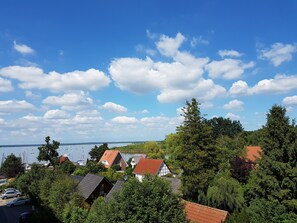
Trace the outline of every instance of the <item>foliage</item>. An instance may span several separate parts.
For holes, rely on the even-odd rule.
[[[76,165],[74,165],[71,161],[67,160],[61,164],[59,168],[61,170],[65,173],[70,175],[71,174],[76,170]]]
[[[145,143],[144,142],[143,148],[144,146],[145,153],[147,154],[148,158],[158,159],[162,159],[164,158],[164,154],[159,143],[154,141],[150,141]]]
[[[179,134],[175,133],[173,133],[168,135],[167,135],[164,141],[163,146],[167,155],[168,155],[168,159],[166,162],[167,164],[171,164],[172,165],[174,169],[179,166],[178,165],[177,159],[178,153],[179,149],[180,151],[181,144],[181,140]]]
[[[96,144],[91,150],[89,153],[90,157],[92,161],[99,162],[100,158],[101,158],[105,151],[109,149],[108,146],[107,142],[106,144],[105,142],[104,144],[99,146],[99,148]]]
[[[215,117],[209,120],[205,120],[206,124],[210,125],[212,127],[213,133],[212,133],[214,138],[217,138],[222,135],[227,136],[232,138],[236,136],[240,133],[243,132],[243,128],[240,122],[240,121],[233,120],[233,121],[229,118],[217,117]]]
[[[138,143],[134,144],[129,144],[125,146],[116,147],[115,149],[120,150],[121,152],[128,153],[132,153],[130,154],[137,153],[145,153],[144,144],[145,143]]]
[[[179,223],[186,222],[182,206],[177,196],[173,194],[168,183],[161,178],[155,177],[150,177],[146,176],[142,183],[133,178],[124,184],[120,192],[114,195],[108,203],[101,199],[96,201],[93,206],[88,217],[87,222],[92,223],[99,222],[104,223],[111,222],[109,223],[124,222],[134,223],[151,222],[158,222]]]
[[[230,162],[231,166],[231,171],[232,177],[242,183],[247,183],[251,170],[252,172],[253,167],[253,163],[250,161],[240,157],[236,157]]]
[[[253,131],[243,131],[245,132],[241,133],[241,137],[245,140],[245,145],[257,145],[262,147],[264,142],[264,130],[262,127],[261,129]]]
[[[239,182],[232,178],[227,174],[223,173],[225,174],[219,174],[215,177],[213,182],[211,186],[209,187],[207,193],[207,197],[206,195],[208,205],[221,209],[228,211],[231,213],[234,211],[238,211],[242,209],[244,205],[244,200],[243,191]]]
[[[58,157],[59,155],[57,151],[59,148],[60,143],[57,141],[53,140],[51,144],[50,142],[50,138],[48,135],[45,139],[46,144],[39,147],[38,146],[39,153],[38,158],[37,156],[38,161],[48,161],[50,164],[51,165],[55,167],[58,160]]]
[[[112,183],[114,183],[118,180],[123,178],[125,174],[125,173],[115,171],[114,169],[109,168],[108,170],[104,172],[100,172],[100,175],[105,177]]]
[[[21,157],[17,157],[13,154],[12,154],[8,156],[7,156],[1,167],[0,172],[2,174],[7,178],[12,178],[18,175],[19,174],[24,172],[24,167],[22,163]]]
[[[255,210],[259,207],[259,215],[266,216],[271,215],[270,211],[275,209],[277,214],[276,221],[272,216],[270,222],[285,222],[285,218],[289,219],[294,218],[293,213],[296,213],[297,208],[297,161],[297,135],[294,124],[291,124],[289,119],[286,115],[286,109],[275,104],[267,115],[267,122],[264,128],[264,140],[262,158],[260,159],[258,168],[252,172],[250,179],[246,187],[246,193],[245,193],[247,201],[251,203],[251,207]]]
[[[116,171],[120,171],[121,170],[121,166],[118,164],[114,164],[111,166],[111,170],[112,169]]]
[[[191,200],[199,200],[198,194],[205,195],[208,187],[211,181],[214,177],[218,167],[217,149],[214,145],[214,140],[213,140],[211,127],[204,122],[201,116],[197,101],[193,98],[191,103],[187,101],[186,106],[182,109],[184,113],[184,124],[176,128],[181,140],[181,146],[178,152],[177,161],[183,172],[181,177],[182,185],[182,191],[185,198]]]
[[[90,173],[97,173],[103,171],[107,170],[106,169],[102,163],[100,163],[93,161],[89,160],[86,165],[87,168]]]

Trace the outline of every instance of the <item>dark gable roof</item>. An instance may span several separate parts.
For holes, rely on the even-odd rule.
[[[78,187],[78,189],[82,196],[86,199],[90,198],[89,197],[102,181],[103,181],[104,177],[97,175],[88,173],[82,180],[79,184]]]
[[[168,181],[169,182],[172,189],[172,192],[176,194],[181,194],[180,188],[181,186],[181,180],[177,178],[161,177],[164,179]]]
[[[116,192],[120,191],[121,188],[125,181],[121,180],[118,180],[109,192],[106,197],[106,200],[109,201],[113,196]]]

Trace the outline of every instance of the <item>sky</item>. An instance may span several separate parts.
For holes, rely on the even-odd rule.
[[[274,104],[286,107],[288,116],[292,119],[297,118],[297,2],[292,0],[277,1],[273,0],[256,1],[218,0],[173,0],[151,1],[131,0],[96,0],[81,1],[75,0],[27,1],[5,0],[0,2],[0,145],[35,143],[43,143],[46,135],[62,143],[73,142],[94,142],[163,140],[167,135],[176,131],[176,127],[182,123],[181,110],[187,100],[195,98],[199,101],[201,112],[205,118],[222,117],[240,121],[246,131],[260,129],[266,122],[266,114]]]

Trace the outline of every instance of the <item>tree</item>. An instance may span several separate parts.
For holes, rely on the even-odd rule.
[[[105,151],[109,149],[108,146],[107,142],[106,144],[105,142],[104,144],[99,146],[99,148],[96,144],[91,150],[89,153],[90,157],[92,161],[99,162],[100,158],[101,158]]]
[[[220,136],[224,135],[228,136],[232,138],[236,136],[240,133],[243,132],[243,128],[240,122],[240,121],[233,120],[233,121],[229,118],[217,117],[215,117],[209,120],[205,120],[206,123],[212,127],[213,131],[213,136],[216,138]]]
[[[289,117],[286,116],[286,109],[280,106],[274,105],[267,115],[267,122],[264,128],[264,140],[262,158],[260,159],[258,168],[252,172],[249,182],[247,186],[246,197],[253,208],[257,203],[262,204],[266,202],[268,204],[272,207],[271,210],[276,209],[281,210],[278,215],[281,213],[285,213],[290,214],[291,218],[295,212],[295,219],[297,219],[297,186],[297,133],[295,129],[294,122],[291,124]],[[262,209],[261,216],[268,215],[266,209]],[[282,222],[277,220],[276,220],[270,222]]]
[[[24,171],[24,167],[21,160],[21,157],[17,157],[13,154],[12,154],[8,156],[7,156],[1,167],[0,172],[7,178],[12,178],[16,176],[20,173],[23,173]]]
[[[181,223],[186,222],[182,206],[177,196],[173,194],[168,182],[161,178],[146,176],[142,183],[132,178],[124,184],[121,190],[116,194],[115,194],[111,200],[107,202],[100,198],[95,201],[91,209],[86,222],[91,223],[99,222],[104,223],[128,222],[133,223],[151,222],[168,223]]]
[[[244,201],[243,190],[241,187],[240,183],[234,179],[230,177],[228,173],[221,173],[223,174],[218,174],[214,179],[211,186],[208,189],[206,198],[207,200],[208,205],[221,209],[228,211],[230,213],[241,210],[244,206]]]
[[[200,201],[198,195],[201,194],[205,195],[210,182],[214,177],[218,167],[217,152],[212,135],[212,131],[210,126],[206,124],[201,116],[198,102],[193,98],[191,103],[187,101],[186,105],[183,109],[184,123],[176,129],[180,137],[181,142],[181,146],[178,152],[177,160],[182,171],[181,182],[182,180],[182,191],[185,198],[196,201]]]
[[[45,139],[46,144],[39,147],[38,146],[39,153],[38,158],[37,156],[38,161],[48,161],[50,165],[54,166],[54,167],[56,166],[59,154],[57,151],[59,148],[60,143],[57,141],[53,140],[51,144],[50,142],[50,138],[48,135]]]
[[[232,177],[238,180],[239,182],[243,183],[247,183],[250,173],[252,170],[254,165],[252,161],[246,160],[243,158],[239,157],[235,157],[230,163],[231,167],[231,171]]]
[[[70,175],[71,174],[76,170],[76,167],[71,161],[67,160],[61,164],[59,168],[65,173]]]
[[[147,154],[149,158],[157,159],[159,158],[163,159],[164,158],[164,154],[162,150],[161,149],[160,144],[154,141],[148,141],[150,142],[145,142],[143,146],[145,151]]]

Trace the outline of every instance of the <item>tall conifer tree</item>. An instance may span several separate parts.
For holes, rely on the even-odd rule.
[[[196,99],[192,99],[191,103],[187,101],[186,106],[182,109],[183,111],[184,121],[182,125],[177,128],[177,133],[179,134],[181,142],[181,146],[178,152],[177,158],[179,165],[183,172],[181,177],[183,194],[186,199],[197,201],[201,201],[201,197],[205,195],[210,182],[214,176],[218,165],[217,160],[217,154],[212,135],[212,128],[206,124],[201,116],[199,104]]]
[[[269,222],[282,222],[282,219],[292,219],[297,220],[297,155],[297,136],[294,124],[290,124],[290,120],[286,115],[286,109],[280,106],[274,105],[267,115],[267,122],[264,128],[265,136],[262,157],[257,168],[253,173],[248,184],[247,197],[251,202],[251,213],[259,218],[259,216],[269,216]],[[268,206],[274,207],[274,214],[268,213],[265,212],[265,208],[257,209],[260,203],[263,207]],[[258,213],[260,209],[264,213]]]

